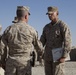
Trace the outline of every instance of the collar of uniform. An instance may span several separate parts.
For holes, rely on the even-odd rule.
[[[18,21],[18,23],[23,23],[27,25],[29,25],[24,21],[20,21],[22,20]]]
[[[54,26],[59,22],[59,18],[58,20],[55,24],[51,25],[53,24],[50,25]]]

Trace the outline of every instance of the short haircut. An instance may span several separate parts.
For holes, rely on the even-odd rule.
[[[22,17],[26,15],[26,11],[22,10],[18,10],[16,11],[17,17]]]

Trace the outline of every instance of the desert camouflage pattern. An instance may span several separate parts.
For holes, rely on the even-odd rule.
[[[12,25],[8,27],[7,28],[4,32],[2,36],[0,47],[0,52],[2,56],[3,56],[5,52],[8,56],[8,58],[6,60],[6,75],[14,75],[16,74],[14,73],[19,73],[15,75],[31,75],[32,74],[28,72],[32,72],[29,70],[27,71],[26,69],[28,68],[25,66],[28,66],[30,70],[31,67],[27,64],[30,64],[30,62],[28,62],[30,59],[30,53],[33,49],[34,48],[40,52],[41,52],[42,48],[42,45],[38,39],[38,37],[37,33],[34,28],[33,28],[26,23],[22,21],[18,21],[20,22],[15,23]],[[9,50],[8,51],[3,49],[8,46]],[[25,71],[18,71],[21,69],[25,69]],[[10,70],[12,69],[15,71]],[[12,74],[9,73],[12,72]],[[3,60],[2,58],[1,60]],[[21,68],[18,68],[19,67]],[[21,74],[22,73],[24,74]]]
[[[43,32],[40,39],[43,45],[44,46],[45,46],[44,54],[44,58],[45,62],[44,61],[45,67],[45,74],[48,75],[52,75],[53,70],[51,69],[53,69],[54,65],[55,64],[51,61],[53,61],[52,54],[52,49],[55,48],[63,47],[64,49],[64,51],[62,57],[67,57],[69,52],[71,51],[71,37],[70,30],[67,25],[67,23],[66,25],[63,21],[59,20],[58,19],[57,23],[56,23],[53,25],[50,23],[46,25],[43,29]],[[64,75],[63,71],[59,71],[64,67],[60,65],[60,63],[56,65],[55,66],[54,70],[55,69],[57,70],[53,72],[55,73],[56,71],[56,75]],[[60,68],[58,68],[56,69],[57,66],[61,67],[61,69]],[[62,72],[58,74],[57,72]]]
[[[48,24],[44,27],[43,32],[41,36],[41,39],[40,39],[43,45],[44,47],[45,45],[45,53],[44,51],[45,55],[45,59],[47,60],[51,60],[52,56],[51,58],[51,50],[54,48],[64,47],[64,50],[63,57],[67,57],[67,55],[71,49],[71,36],[70,31],[67,25],[63,22],[59,20],[55,25],[51,25],[51,23]]]

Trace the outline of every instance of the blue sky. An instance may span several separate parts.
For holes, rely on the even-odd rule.
[[[41,36],[43,28],[46,24],[50,22],[50,20],[49,20],[47,15],[46,14],[48,5],[49,6],[57,6],[59,10],[59,18],[68,24],[69,27],[71,31],[72,39],[72,45],[75,46],[76,46],[76,33],[75,35],[76,29],[76,0],[0,0],[0,23],[2,26],[2,33],[7,27],[7,26],[11,25],[13,20],[14,20],[15,15],[16,17],[16,12],[17,6],[29,6],[30,8],[30,12],[31,14],[29,18],[29,22],[28,23],[32,26],[38,31],[39,37]]]

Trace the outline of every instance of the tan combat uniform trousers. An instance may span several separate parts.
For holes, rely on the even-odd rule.
[[[44,61],[45,69],[45,75],[64,75],[64,68],[63,70],[64,66],[64,63],[60,63],[56,62],[54,63],[51,61],[46,61],[48,60]]]

